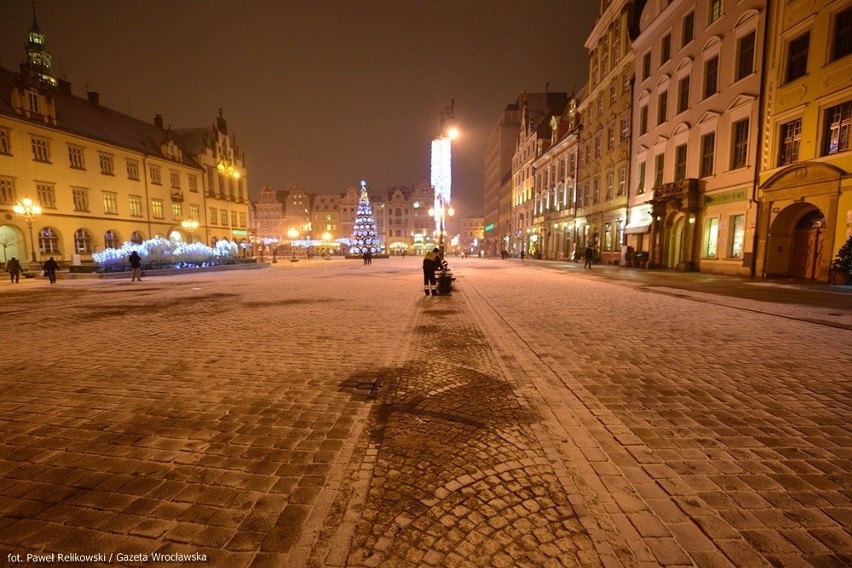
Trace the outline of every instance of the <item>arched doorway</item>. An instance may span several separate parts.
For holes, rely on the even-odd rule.
[[[684,216],[679,215],[673,222],[669,232],[669,240],[667,248],[667,256],[665,264],[665,268],[677,268],[682,261],[683,257],[685,220]]]
[[[12,257],[19,259],[27,259],[28,257],[25,251],[25,246],[23,234],[18,228],[10,225],[2,225],[0,228],[0,263],[4,264]]]
[[[822,273],[821,263],[826,233],[826,218],[820,209],[809,203],[801,202],[790,205],[780,212],[771,225],[768,237],[766,265],[766,276],[789,277],[798,279],[825,280],[828,275]]]

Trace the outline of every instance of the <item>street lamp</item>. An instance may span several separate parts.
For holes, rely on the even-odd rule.
[[[295,262],[297,260],[296,255],[295,249],[294,242],[298,237],[299,233],[297,229],[291,227],[287,232],[287,236],[288,236],[290,240],[291,254],[291,262]]]
[[[186,219],[181,222],[181,226],[188,232],[189,236],[189,241],[191,245],[193,242],[193,233],[198,229],[199,225],[199,221],[195,219]]]
[[[332,235],[328,232],[324,232],[322,235],[322,239],[324,244],[324,254],[322,258],[329,259],[330,255],[330,243],[332,239]]]
[[[12,207],[15,214],[24,219],[28,226],[32,249],[32,262],[37,263],[35,248],[36,244],[33,234],[33,222],[35,218],[41,215],[42,209],[38,203],[27,197],[18,202]]]

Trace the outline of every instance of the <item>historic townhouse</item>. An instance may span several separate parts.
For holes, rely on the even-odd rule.
[[[617,263],[621,256],[627,219],[627,191],[630,151],[633,56],[631,49],[631,30],[635,26],[645,1],[615,0],[601,0],[600,14],[585,44],[589,54],[589,78],[586,95],[581,102],[579,110],[584,119],[579,141],[579,178],[576,220],[582,246],[591,245],[597,252],[604,263]]]
[[[512,159],[520,127],[520,109],[517,101],[505,107],[487,141],[486,148],[484,174],[484,237],[483,250],[485,255],[496,256],[508,247],[509,225],[511,210]]]
[[[541,218],[541,231],[535,236],[540,237],[541,258],[552,260],[569,260],[575,258],[576,250],[576,237],[575,228],[577,144],[579,129],[581,125],[577,97],[571,96],[563,116],[552,116],[549,122],[551,136],[548,146],[533,163],[535,194],[534,200],[536,218]]]
[[[759,205],[755,270],[759,276],[786,276],[824,281],[828,279],[830,264],[839,249],[852,233],[852,82],[852,3],[848,0],[790,0],[771,3],[767,64],[764,89],[763,143],[759,157],[761,169],[757,194]]]
[[[459,219],[458,244],[454,247],[454,251],[473,256],[477,255],[482,251],[482,247],[484,235],[484,217],[467,217]]]
[[[534,197],[534,179],[533,162],[542,152],[545,144],[550,142],[550,117],[561,115],[567,104],[567,93],[545,93],[546,110],[538,110],[542,107],[533,108],[528,104],[526,94],[521,100],[521,118],[520,129],[512,161],[512,180],[510,236],[509,252],[513,254],[523,253],[536,257],[540,256],[540,248],[539,241],[542,229],[543,219],[536,216]]]
[[[641,15],[640,34],[634,42],[635,64],[633,166],[627,243],[638,253],[650,256],[650,266],[731,274],[750,274],[756,211],[753,190],[757,168],[756,160],[761,86],[760,66],[763,59],[765,0],[649,0]]]
[[[404,251],[408,254],[421,255],[435,246],[436,240],[434,225],[434,217],[428,213],[434,202],[434,193],[430,185],[426,181],[413,187],[403,186],[394,187],[370,196],[378,234],[388,254],[400,254]]]
[[[13,256],[30,261],[42,261],[51,256],[70,264],[90,262],[92,252],[120,246],[125,241],[141,241],[155,236],[208,242],[223,239],[246,242],[248,215],[244,158],[229,133],[221,111],[212,127],[177,131],[165,126],[159,114],[152,125],[102,106],[97,93],[89,92],[86,100],[72,95],[70,83],[53,78],[50,55],[45,48],[45,38],[34,19],[26,49],[26,59],[17,73],[0,68],[0,249],[1,261]],[[14,215],[13,205],[31,199],[41,207],[40,213],[27,220]]]

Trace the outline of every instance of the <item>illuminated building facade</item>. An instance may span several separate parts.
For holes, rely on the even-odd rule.
[[[792,0],[771,3],[768,50],[764,92],[763,142],[759,156],[761,169],[757,194],[759,204],[755,266],[756,276],[769,277],[778,276],[827,281],[831,261],[852,233],[852,79],[852,1]]]
[[[0,261],[12,256],[28,260],[33,246],[21,220],[13,214],[13,206],[25,197],[37,201],[43,212],[33,220],[35,253],[38,262],[52,256],[66,264],[89,264],[93,252],[119,247],[126,241],[141,241],[157,236],[182,240],[202,240],[209,244],[223,238],[241,244],[247,242],[248,210],[244,156],[230,134],[221,111],[211,127],[180,130],[165,126],[159,114],[151,124],[102,106],[98,93],[89,92],[86,99],[72,95],[70,82],[54,80],[44,37],[34,20],[26,50],[26,60],[17,73],[0,68],[0,245]],[[191,220],[199,222],[190,233],[181,223]]]

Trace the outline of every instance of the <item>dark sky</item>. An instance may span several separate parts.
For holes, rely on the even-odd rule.
[[[463,133],[453,148],[453,200],[460,215],[481,213],[484,151],[487,138],[504,107],[525,91],[565,91],[578,90],[586,83],[587,57],[583,44],[596,18],[598,0],[378,0],[356,1],[320,0],[37,0],[35,10],[58,76],[71,82],[74,94],[84,97],[87,90],[100,92],[101,104],[151,122],[157,112],[174,128],[211,125],[220,107],[247,158],[249,192],[253,198],[266,183],[280,190],[301,184],[308,192],[335,193],[366,179],[372,189],[415,184],[429,177],[430,142],[439,134],[441,110],[454,98],[456,124]],[[32,0],[0,0],[0,64],[7,69],[18,69],[32,21]]]

